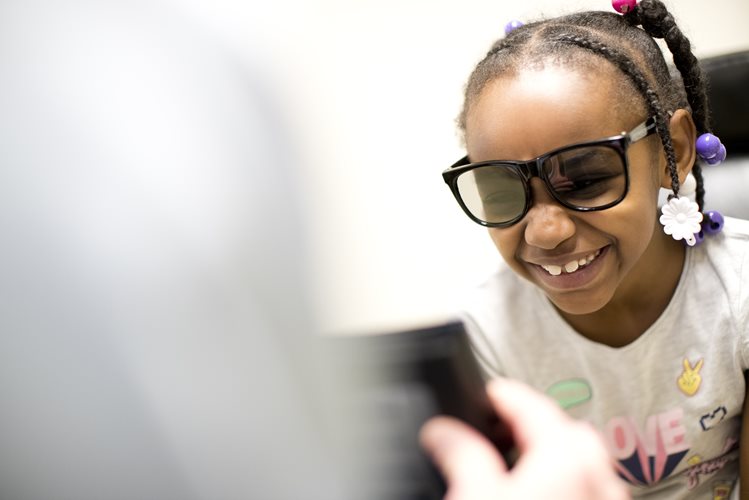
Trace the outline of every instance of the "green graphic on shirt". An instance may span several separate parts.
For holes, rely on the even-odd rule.
[[[567,409],[581,404],[591,399],[592,395],[592,391],[588,382],[582,379],[571,379],[556,383],[547,389],[546,394],[556,400],[562,408]]]

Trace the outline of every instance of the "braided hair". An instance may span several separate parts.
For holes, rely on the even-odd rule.
[[[552,61],[590,68],[605,59],[627,77],[626,91],[640,98],[650,115],[655,118],[656,126],[670,170],[673,194],[677,196],[680,188],[674,150],[669,129],[669,112],[681,108],[690,109],[698,134],[710,132],[709,111],[705,80],[698,62],[691,50],[691,43],[678,27],[673,17],[660,0],[642,0],[636,7],[623,16],[612,12],[589,11],[523,25],[495,43],[470,76],[465,92],[464,106],[458,120],[460,129],[465,133],[467,116],[475,100],[488,83],[501,76],[512,75],[515,70]],[[699,163],[695,162],[692,171],[697,182],[696,199],[701,211],[704,210],[704,185]],[[656,38],[664,39],[681,78],[672,76]]]

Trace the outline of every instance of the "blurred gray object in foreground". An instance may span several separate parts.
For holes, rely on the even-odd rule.
[[[302,381],[310,377],[303,356],[311,323],[305,300],[303,232],[295,204],[294,179],[264,98],[247,69],[183,18],[153,2],[124,1],[4,2],[0,6],[0,355],[0,498],[13,500],[260,499],[339,498],[339,488],[317,426],[314,392]]]

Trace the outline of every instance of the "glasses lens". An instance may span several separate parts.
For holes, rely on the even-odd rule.
[[[503,223],[514,219],[523,213],[526,202],[525,189],[523,181],[517,171],[506,166],[496,165],[489,165],[470,170],[460,175],[457,180],[457,185],[460,196],[468,210],[479,220],[490,223]]]
[[[550,187],[557,199],[572,206],[586,208],[597,208],[622,200],[626,189],[626,170],[624,159],[619,151],[611,147],[603,146],[585,146],[564,151],[550,157],[543,164],[544,173]]]

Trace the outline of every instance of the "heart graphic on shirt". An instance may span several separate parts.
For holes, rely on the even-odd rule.
[[[712,428],[721,422],[725,418],[727,414],[727,410],[724,406],[720,406],[711,413],[704,415],[700,418],[700,424],[703,430],[706,431]]]

